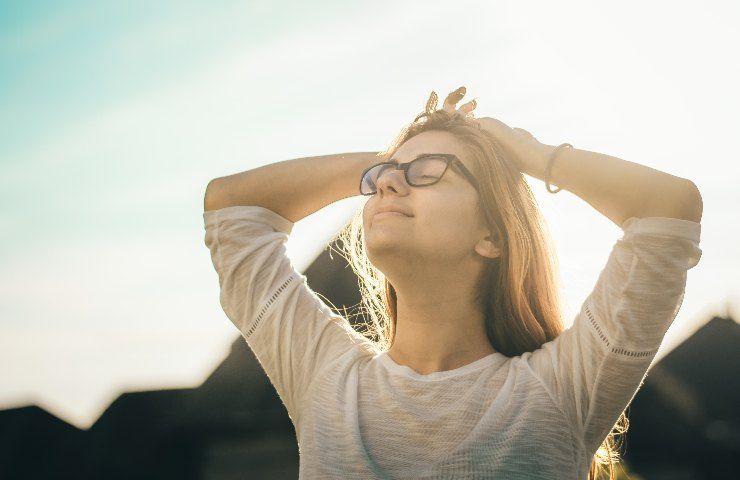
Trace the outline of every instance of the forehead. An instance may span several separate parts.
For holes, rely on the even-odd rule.
[[[427,131],[413,137],[402,144],[391,158],[395,160],[399,163],[406,163],[411,161],[419,155],[427,153],[448,153],[456,155],[465,165],[466,167],[471,168],[470,162],[467,158],[466,150],[459,140],[451,133],[443,131]]]

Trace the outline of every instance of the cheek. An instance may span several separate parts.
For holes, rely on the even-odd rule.
[[[469,241],[473,235],[476,219],[475,207],[466,201],[436,203],[434,207],[425,208],[423,217],[417,217],[419,233],[442,252],[445,248],[454,251],[467,249]]]
[[[363,229],[366,233],[369,227],[370,227],[371,223],[369,215],[369,210],[368,208],[364,208],[362,214]]]
[[[368,209],[367,202],[363,205],[362,210],[362,216],[363,226],[367,226],[367,217]]]
[[[433,218],[438,219],[441,225],[459,230],[460,226],[469,223],[475,212],[475,208],[470,198],[459,195],[451,195],[446,197],[435,198],[426,204],[424,209],[426,214]]]

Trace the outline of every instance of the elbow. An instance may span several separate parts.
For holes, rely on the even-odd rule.
[[[648,200],[642,202],[637,213],[632,215],[638,217],[664,217],[689,220],[698,223],[701,221],[703,209],[703,203],[701,195],[698,188],[692,181],[685,179],[678,181],[672,181],[663,187],[652,192]]]
[[[204,196],[204,211],[214,210],[219,208],[219,202],[217,201],[219,189],[218,182],[217,183],[218,177],[209,181],[206,188]]]
[[[682,218],[699,223],[701,220],[703,212],[703,202],[701,194],[695,183],[690,180],[686,180],[682,195],[681,210]]]

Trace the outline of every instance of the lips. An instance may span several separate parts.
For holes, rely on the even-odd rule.
[[[387,211],[389,212],[379,212],[374,215],[374,218],[379,217],[386,217],[393,216],[397,217],[408,218],[409,217],[399,212]]]
[[[399,207],[390,205],[385,205],[387,206],[382,206],[377,209],[373,216],[377,215],[381,213],[392,212],[398,213],[408,217],[412,216],[403,209]]]

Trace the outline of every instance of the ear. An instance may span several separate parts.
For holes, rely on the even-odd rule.
[[[476,252],[480,255],[484,257],[491,258],[496,258],[501,256],[501,252],[499,238],[498,234],[490,234],[485,237],[479,240],[474,247]]]

